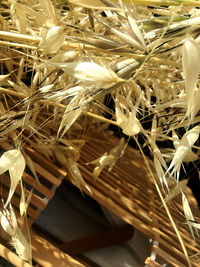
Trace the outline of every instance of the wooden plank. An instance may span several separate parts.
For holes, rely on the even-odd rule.
[[[116,203],[121,206],[125,209],[132,213],[136,216],[138,217],[146,223],[148,223],[151,225],[152,220],[148,214],[148,210],[146,210],[146,211],[140,208],[140,206],[133,201],[133,202],[121,195],[120,195],[118,191],[113,189],[112,187],[107,184],[102,182],[101,179],[98,179],[94,184],[95,188],[96,188],[102,192],[103,192],[103,194],[110,198]],[[88,182],[93,183],[94,178],[91,178],[91,173],[86,170],[83,166],[80,166],[83,176]],[[86,174],[87,171],[87,176],[83,174]]]
[[[157,246],[154,245],[153,248],[154,251],[158,256],[159,257],[165,261],[166,262],[170,264],[174,267],[183,267],[187,266],[187,263],[183,263],[177,260],[175,256],[175,258],[171,255],[168,253],[167,253],[161,249]]]
[[[112,190],[112,194],[107,194],[107,191],[103,190],[105,194],[109,196],[116,201],[118,198],[113,197],[113,193],[116,191],[112,188],[109,189],[110,193]],[[179,251],[181,250],[174,248],[176,247],[171,246],[173,249],[174,250],[176,251],[178,257],[178,254],[180,258],[184,259],[186,257]],[[135,216],[136,216],[140,218],[141,219],[140,215],[139,217],[140,211],[137,211],[137,215],[136,212],[133,212],[132,207],[137,205],[132,203],[132,205],[131,209],[130,209],[134,217]],[[170,248],[170,244],[165,242],[163,239],[158,240],[162,243],[164,243],[166,246],[167,247],[169,246]],[[173,242],[173,238],[172,240],[169,236],[168,240],[169,242],[169,238],[171,242],[177,245],[178,245],[179,248],[181,248],[178,242]],[[174,236],[175,241],[176,240],[176,236],[174,232],[173,231],[169,233],[173,236]],[[97,183],[100,180],[102,183],[102,178],[99,179],[99,180],[97,178],[96,183],[96,188],[98,188]],[[125,199],[127,200],[125,201],[127,205],[131,204],[129,199]],[[167,226],[168,227],[172,226],[168,223]],[[124,197],[120,196],[119,195],[119,199]],[[83,172],[83,167],[80,167],[82,170]],[[139,208],[135,208],[135,209],[140,210]],[[175,257],[177,255],[173,253]],[[156,231],[155,232],[156,234]]]
[[[140,194],[142,195],[142,199],[148,199],[148,195],[146,194],[145,193],[148,186],[148,190],[149,189],[149,181],[147,173],[143,171],[140,170],[142,169],[135,169],[133,165],[133,167],[131,167],[130,172],[128,171],[127,166],[123,166],[123,161],[121,158],[122,163],[120,165],[120,160],[118,160],[110,174],[110,176],[113,176],[113,181],[116,177],[118,181],[119,179],[119,183],[126,184],[126,186],[131,185],[135,188],[137,188]],[[88,161],[87,155],[89,154],[82,154],[82,159],[81,157],[80,161],[84,167],[86,162],[90,162],[99,156],[100,155],[96,155],[95,149],[93,149],[91,153],[92,153],[93,157],[91,157]],[[103,173],[107,172],[106,177],[109,176],[109,173],[107,169],[105,170],[107,171],[102,171],[101,177],[104,177]],[[91,170],[92,173],[93,167],[92,165],[87,165],[87,169]],[[135,177],[138,177],[137,181],[133,180],[132,178],[135,174]],[[87,146],[87,150],[91,150],[92,148],[92,143],[91,146]],[[144,187],[143,177],[146,177],[145,185],[146,187]],[[151,187],[153,183],[150,183]],[[145,188],[142,191],[141,188]],[[124,159],[126,156],[125,154]],[[141,184],[142,181],[142,186]]]
[[[60,244],[59,247],[61,250],[72,256],[75,256],[83,253],[89,251],[104,248],[110,246],[118,245],[119,244],[125,242],[133,237],[134,229],[133,227],[129,225],[125,225],[120,227],[116,229],[112,229],[108,230],[88,236],[77,239]]]
[[[153,260],[149,257],[148,257],[145,262],[145,263],[147,266],[148,267],[163,267],[161,265]]]
[[[29,205],[27,212],[28,215],[34,220],[36,220],[39,214],[39,212],[31,207]],[[14,194],[11,200],[11,202],[13,205],[14,206],[18,209],[19,209],[20,199],[15,195]],[[6,199],[8,195],[8,190],[2,187],[1,186],[0,195],[5,199]]]
[[[114,188],[118,190],[119,192],[125,196],[133,198],[135,194],[136,196],[137,194],[137,200],[140,201],[140,199],[144,200],[140,203],[146,207],[143,208],[147,208],[149,201],[148,195],[142,190],[135,185],[131,184],[128,180],[128,183],[124,177],[128,175],[123,176],[121,170],[118,170],[115,165],[112,171],[112,172],[109,173],[107,169],[103,170],[100,176],[102,180],[109,184]],[[87,165],[87,170],[90,170],[92,177],[93,167],[94,166]],[[80,159],[79,162],[83,167],[85,165],[83,159]]]
[[[149,209],[149,200],[147,203],[143,198],[143,202],[137,195],[137,197],[133,194],[124,191],[126,190],[120,190],[118,186],[116,186],[116,182],[106,173],[102,172],[100,178],[97,178],[95,183],[99,183],[104,187],[108,189],[108,190],[111,189],[113,193],[121,196],[120,199],[121,200],[124,202],[125,201],[127,205],[133,203],[135,203],[135,205],[138,205],[144,212],[148,213]],[[90,176],[92,177],[91,179],[95,179],[91,176],[93,175],[91,174],[85,179],[90,179]],[[132,205],[134,206],[134,204]]]
[[[118,216],[119,216],[125,221],[130,224],[137,229],[151,238],[154,239],[154,234],[152,231],[152,227],[146,224],[138,218],[133,216],[130,212],[130,211],[125,210],[122,206],[116,203],[109,197],[105,195],[96,188],[92,183],[88,182],[88,186],[90,187],[92,194],[90,194],[86,188],[83,188],[83,191],[102,205],[109,209]],[[67,176],[66,178],[69,180],[69,179]],[[72,180],[71,182],[74,184]]]
[[[36,172],[37,172],[43,177],[54,185],[55,185],[58,187],[61,183],[61,182],[60,178],[63,178],[63,176],[61,177],[60,175],[67,174],[67,173],[58,168],[55,168],[55,165],[50,162],[38,153],[32,149],[25,145],[25,150],[29,152],[33,158],[37,160],[38,163],[34,162],[34,160],[33,161],[33,165],[35,168]],[[59,174],[60,177],[59,178],[55,177],[53,174],[46,170],[51,170],[51,168],[56,169]],[[0,145],[1,147],[6,150],[12,149],[12,147],[7,143],[3,143],[1,144]],[[45,168],[39,165],[40,164],[42,164]],[[44,169],[46,168],[48,169]]]
[[[158,221],[159,228],[156,226],[154,226],[153,230],[157,232],[156,228],[158,231],[162,231],[159,233],[163,232],[163,234],[168,236],[168,238],[170,237],[176,240],[177,237],[171,224],[167,216],[161,220],[158,214],[153,214],[152,217],[154,217],[159,220]],[[185,234],[181,231],[180,230],[180,234],[183,239],[186,243],[191,242],[189,243],[193,243],[194,246],[195,244],[195,242],[192,242],[191,238],[187,230],[187,234]],[[178,229],[181,229],[181,227],[178,227]]]
[[[158,240],[160,243],[160,248],[158,248],[158,255],[172,266],[182,266],[187,265],[179,243],[172,227],[171,226],[164,209],[160,209],[161,202],[158,195],[153,182],[148,174],[142,158],[132,148],[128,147],[124,157],[118,161],[111,173],[107,173],[107,169],[102,171],[100,177],[95,180],[91,175],[94,166],[84,164],[97,158],[103,154],[105,150],[109,151],[112,146],[107,144],[110,142],[99,143],[89,142],[83,149],[80,161],[80,167],[87,182],[93,193],[91,196],[87,190],[83,188],[84,191],[100,203],[108,208],[126,221],[151,238]],[[180,225],[183,221],[183,216],[178,212],[182,212],[182,206],[180,200],[174,200],[175,206],[171,205],[170,210],[180,229],[180,233],[184,240],[189,254],[192,255],[199,250],[198,244],[193,241],[190,235],[186,225]],[[46,174],[49,173],[59,177],[68,174],[56,166],[55,164],[51,163],[33,149],[28,148],[30,155],[42,168],[46,170]],[[112,143],[114,144],[115,140],[120,141],[116,138],[113,138]],[[154,197],[149,200],[149,195]],[[50,165],[52,169],[50,171]]]
[[[37,163],[36,164],[33,160],[33,165],[35,169],[37,172],[38,173],[44,178],[51,183],[57,187],[61,184],[62,181],[53,175],[48,171]]]
[[[168,251],[172,258],[179,260],[185,264],[187,264],[176,235],[170,223],[165,211],[160,209],[161,202],[152,180],[145,171],[139,169],[144,163],[137,159],[137,163],[128,161],[133,157],[134,152],[130,158],[125,153],[126,164],[124,164],[124,160],[119,161],[113,169],[111,173],[108,173],[107,169],[101,173],[100,177],[95,180],[89,177],[91,174],[93,167],[84,164],[90,162],[102,155],[101,150],[105,152],[105,146],[100,148],[98,144],[88,143],[83,149],[80,162],[82,171],[86,173],[84,177],[88,184],[92,184],[98,191],[104,195],[106,201],[109,197],[117,204],[121,206],[121,202],[116,200],[115,195],[120,199],[129,199],[125,201],[129,207],[132,202],[137,203],[139,211],[137,215],[131,208],[130,211],[132,216],[143,221],[142,214],[146,209],[145,204],[148,208],[153,221],[149,226],[152,225],[152,233],[158,234],[157,239],[161,243],[161,247]],[[197,244],[192,239],[186,226],[187,225],[179,226],[181,235],[184,241],[190,255],[194,254],[198,251]],[[182,210],[182,205],[178,203],[178,207],[171,206],[170,210],[173,216],[179,224],[183,219],[180,213]],[[148,195],[154,196],[154,200],[148,202],[148,198],[143,195],[148,189]],[[134,187],[131,193],[128,189],[130,184]],[[128,154],[132,153],[132,149],[128,147]],[[125,203],[124,209],[127,211]],[[118,216],[122,217],[120,213],[118,213]],[[142,190],[143,194],[139,194]],[[106,147],[107,151],[110,149]],[[133,167],[137,165],[137,168]],[[133,207],[137,206],[132,205]],[[170,259],[171,263],[172,259]]]
[[[40,197],[34,194],[32,194],[31,200],[31,204],[32,204],[41,210],[43,210],[46,206],[46,202],[44,202],[44,200]],[[7,186],[8,189],[10,186],[10,181],[9,177],[5,174],[3,174],[2,173],[1,178],[3,178],[3,184]],[[18,184],[15,190],[16,193],[20,195],[21,195],[21,188],[20,184]],[[30,191],[26,189],[25,191],[27,194],[27,196],[30,192]]]
[[[40,184],[36,181],[37,180],[26,173],[24,173],[23,176],[23,181],[30,185],[30,186],[34,188],[39,192],[43,194],[47,199],[51,199],[54,195],[54,192],[47,188],[47,187],[40,183]]]
[[[33,259],[38,263],[43,266],[47,267],[51,267],[55,266],[60,267],[82,267],[86,266],[84,265],[63,252],[45,239],[38,235],[34,232],[32,230],[31,235],[32,241],[32,251]]]
[[[26,145],[24,147],[27,153],[36,163],[41,164],[51,172],[54,176],[58,177],[58,179],[62,179],[67,176],[67,174],[66,170],[64,170],[58,167],[54,164],[48,160],[43,156],[35,150],[32,148]]]
[[[20,267],[31,267],[31,265],[23,260],[19,257],[13,252],[12,251],[1,244],[0,245],[0,256],[7,260],[7,261],[11,263],[15,266]]]
[[[6,142],[2,142],[4,143],[0,143],[0,147],[4,150],[6,150],[4,151],[10,150],[14,148]]]
[[[183,253],[181,246],[180,249],[178,246],[178,248],[174,246],[168,242],[167,242],[162,238],[160,238],[159,243],[159,248],[166,252],[167,253],[171,255],[171,257],[173,257],[177,260],[185,264],[187,264],[187,262],[184,254]]]
[[[174,231],[172,231],[167,234],[163,231],[163,228],[159,229],[155,227],[154,226],[153,231],[158,233],[160,236],[161,237],[157,239],[157,241],[164,240],[167,242],[170,248],[174,249],[174,248],[179,250],[180,251],[182,250],[181,246],[173,232]],[[199,252],[198,248],[197,248],[187,241],[184,241],[186,247],[188,251],[192,251],[193,253],[194,254]]]

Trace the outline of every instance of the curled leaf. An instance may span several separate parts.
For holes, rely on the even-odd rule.
[[[183,162],[189,162],[198,160],[198,155],[193,152],[192,152],[191,148],[186,155],[183,160]],[[175,149],[176,148],[177,150],[180,144],[180,142],[179,138],[175,132],[176,131],[172,131],[172,138]]]
[[[117,159],[123,156],[126,146],[125,138],[124,137],[120,139],[119,144],[114,147],[110,150],[109,154],[112,155]]]
[[[39,0],[40,7],[43,9],[45,16],[46,20],[45,23],[46,25],[51,27],[57,24],[57,18],[55,9],[51,1],[49,0]]]
[[[195,228],[200,229],[200,223],[198,222],[197,222],[190,220],[189,223]]]

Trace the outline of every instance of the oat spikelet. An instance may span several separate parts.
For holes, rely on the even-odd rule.
[[[171,163],[166,173],[167,173],[172,169],[171,175],[173,175],[176,171],[177,175],[177,180],[179,177],[181,165],[184,159],[191,150],[192,147],[197,140],[199,136],[200,131],[200,127],[199,125],[194,127],[193,128],[184,134],[176,150],[175,154]]]
[[[97,87],[102,88],[106,88],[110,87],[110,86],[120,82],[123,82],[124,80],[118,77],[116,73],[111,70],[110,68],[102,66],[93,62],[81,62],[79,63],[74,62],[70,63],[51,63],[51,64],[56,66],[69,73],[73,74],[75,78],[82,82],[86,85],[94,85]]]
[[[193,230],[192,225],[190,222],[190,221],[194,221],[194,219],[189,203],[184,193],[182,193],[182,200],[183,208],[186,220],[187,223],[193,238],[194,240],[195,238]],[[198,233],[197,229],[195,229],[197,233],[198,235]]]
[[[186,40],[183,46],[183,54],[182,58],[183,68],[183,73],[185,81],[185,87],[187,103],[187,108],[186,115],[189,119],[190,123],[191,123],[199,109],[199,99],[200,93],[198,87],[197,89],[198,78],[200,71],[200,48],[198,44],[196,43],[194,39],[190,38],[191,39]]]
[[[53,53],[56,53],[61,47],[64,43],[65,37],[65,31],[63,26],[53,26],[48,30],[42,39],[40,44],[39,47],[43,49],[43,54],[45,55]]]
[[[10,150],[6,152],[4,152],[0,159],[0,175],[8,170],[10,175],[11,183],[10,189],[9,190],[9,194],[7,200],[5,204],[5,208],[6,208],[9,202],[10,202],[16,188],[16,187],[21,179],[22,179],[22,175],[24,171],[25,167],[25,161],[23,156],[20,150],[14,149],[15,150]]]

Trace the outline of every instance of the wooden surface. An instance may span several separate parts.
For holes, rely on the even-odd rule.
[[[86,266],[82,264],[77,261],[67,254],[60,250],[45,239],[40,236],[34,232],[32,231],[31,233],[32,251],[34,261],[38,263],[40,266],[47,267],[55,267],[53,266],[62,267],[82,267]],[[15,266],[20,267],[31,267],[31,265],[23,260],[10,250],[6,247],[1,244],[0,245],[0,256],[4,258]]]
[[[43,179],[44,184],[39,184],[34,177],[29,174],[25,171],[22,178],[24,183],[29,187],[29,189],[26,189],[26,193],[30,192],[30,188],[34,188],[35,190],[32,196],[30,205],[27,212],[29,227],[36,220],[40,213],[46,206],[48,202],[54,195],[56,188],[61,184],[63,176],[66,176],[66,171],[63,171],[54,165],[37,152],[31,148],[27,147],[26,150],[27,154],[32,158],[33,165],[37,174],[40,179],[39,180]],[[64,267],[68,266],[71,267],[81,267],[85,266],[77,261],[71,257],[37,234],[32,231],[31,234],[32,250],[33,258],[40,266],[49,267],[55,266]],[[13,264],[20,267],[26,267],[31,266],[21,259],[14,253],[2,245],[0,245],[0,255]],[[1,195],[5,200],[8,195],[10,184],[10,179],[7,174],[0,175],[1,187]],[[21,191],[20,185],[18,185],[12,198],[12,203],[16,211],[16,215],[20,218],[19,211],[19,207]],[[4,151],[8,150],[13,148],[7,143],[2,143],[0,146]]]
[[[102,205],[109,209],[135,228],[136,228],[153,240],[158,241],[158,246],[153,245],[152,250],[156,255],[157,259],[162,259],[171,266],[187,266],[187,262],[183,253],[179,242],[172,226],[158,196],[154,183],[148,172],[143,159],[139,154],[139,152],[128,146],[124,155],[116,164],[112,171],[108,173],[108,169],[104,169],[99,177],[95,179],[92,175],[94,166],[89,163],[98,158],[115,146],[120,140],[116,137],[112,136],[104,140],[96,138],[85,145],[82,150],[79,162],[79,167],[84,178],[92,193],[90,194],[86,188],[82,188],[82,190],[96,200]],[[44,197],[38,196],[37,194],[33,197],[28,214],[30,219],[34,220],[45,206],[50,198],[54,196],[54,191],[60,184],[61,180],[65,177],[73,183],[73,181],[66,169],[62,169],[46,159],[31,147],[26,147],[27,154],[32,158],[37,173],[49,182],[54,190],[44,185],[40,187],[28,173],[24,174],[23,178],[29,185],[33,185]],[[180,197],[177,197],[173,202],[168,204],[168,206],[179,230],[189,255],[191,256],[192,266],[198,267],[200,263],[198,254],[200,247],[199,237],[196,237],[196,241],[193,240],[187,225],[186,226]],[[187,190],[188,197],[192,210],[196,216],[200,217],[199,211],[194,198],[189,190]],[[36,249],[34,254],[39,260],[39,253],[40,249]],[[17,194],[13,199],[15,205],[18,206]],[[36,247],[40,248],[40,243],[36,243]],[[150,260],[149,266],[153,264]],[[43,205],[41,201],[46,202]]]
[[[54,195],[56,189],[61,183],[64,176],[66,176],[66,172],[63,172],[61,169],[53,167],[56,166],[46,159],[40,154],[31,148],[32,147],[25,146],[24,150],[28,156],[32,159],[32,163],[36,173],[39,178],[40,183],[38,183],[34,176],[29,174],[26,169],[22,178],[24,183],[26,186],[26,193],[28,194],[31,188],[35,188],[32,195],[31,202],[27,211],[28,219],[33,222],[36,220],[40,213],[46,206],[48,202]],[[8,195],[10,184],[10,179],[7,174],[3,174],[0,176],[1,186],[1,193],[4,199],[6,199]],[[16,189],[15,193],[12,199],[12,204],[18,211],[20,202],[21,188],[19,184]],[[5,151],[13,148],[7,143],[1,143],[0,145],[1,149]],[[50,170],[53,169],[54,175]]]
[[[7,260],[7,261],[11,263],[15,266],[20,267],[31,267],[31,265],[18,257],[18,256],[6,247],[1,244],[0,245],[0,256]]]
[[[60,244],[59,247],[61,250],[72,256],[75,256],[83,253],[88,251],[95,250],[103,248],[110,246],[118,245],[132,238],[134,232],[134,228],[133,227],[129,225],[125,225],[116,229],[112,229],[108,230],[102,232],[87,236],[77,239]]]
[[[47,267],[83,267],[86,266],[82,264],[77,261],[70,256],[60,250],[45,239],[33,232],[31,233],[32,245],[32,249],[33,259],[42,266]]]
[[[84,178],[91,190],[90,196],[98,201],[102,205],[109,209],[130,224],[153,240],[159,241],[158,247],[153,247],[158,259],[162,259],[171,266],[187,266],[187,262],[179,242],[167,215],[162,205],[153,181],[148,172],[143,159],[138,152],[129,146],[126,151],[122,159],[119,160],[111,172],[108,172],[108,169],[104,169],[99,177],[95,179],[92,175],[94,165],[87,164],[100,157],[103,153],[107,152],[120,141],[117,137],[112,136],[103,143],[102,140],[94,142],[88,142],[83,148],[79,164],[79,166]],[[180,197],[177,197],[173,202],[168,204],[169,208],[179,230],[189,255],[191,258],[192,266],[199,266],[200,262],[196,262],[200,258],[195,254],[199,253],[200,245],[199,237],[194,241],[186,224]],[[190,204],[194,214],[200,215],[197,204],[188,188],[187,193]],[[87,190],[83,188],[86,194],[89,194]],[[71,181],[70,176],[68,176]]]
[[[148,267],[161,267],[161,265],[149,257],[148,257],[145,262],[146,265],[148,265]]]

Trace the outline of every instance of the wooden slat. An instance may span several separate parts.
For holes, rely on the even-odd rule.
[[[130,212],[131,212],[136,215],[142,211],[143,215],[139,218],[141,219],[146,223],[151,224],[151,219],[147,212],[147,211],[141,209],[139,205],[138,205],[133,201],[128,200],[130,199],[123,197],[125,196],[120,195],[118,191],[113,188],[106,183],[102,183],[102,179],[98,179],[98,182],[96,179],[95,187],[97,188],[106,195],[110,195],[110,192],[112,192],[112,200],[116,202],[119,205],[123,207]],[[81,166],[80,167],[80,168],[84,177],[86,181],[90,181],[91,184],[94,180],[93,177],[91,179],[91,173],[89,172]],[[145,213],[146,216],[144,216]],[[87,177],[86,175],[87,172]]]
[[[162,259],[172,266],[187,266],[187,262],[181,248],[178,240],[164,209],[161,206],[161,202],[154,185],[153,181],[149,175],[142,159],[138,152],[128,146],[125,154],[123,158],[117,161],[116,165],[110,174],[107,169],[103,170],[99,178],[95,179],[91,176],[94,166],[85,164],[101,156],[105,151],[109,152],[113,144],[117,144],[119,140],[113,136],[105,142],[89,142],[83,147],[79,164],[82,173],[84,178],[93,193],[91,195],[86,188],[82,188],[85,192],[98,201],[98,202],[106,207],[152,239],[159,241],[159,247],[153,246],[158,257]],[[32,148],[26,147],[26,151],[32,159],[36,167],[36,171],[51,183],[59,187],[61,179],[67,175],[66,171],[57,167],[56,165],[50,162]],[[189,255],[193,255],[199,251],[200,244],[200,240],[192,240],[191,235],[186,225],[183,224],[184,220],[182,205],[179,198],[174,200],[174,205],[168,204],[172,215],[174,218],[187,248]],[[150,266],[159,266],[157,262],[152,262],[148,257],[149,264],[155,264]],[[195,202],[192,198],[192,207],[195,211]],[[70,175],[66,178],[71,180]],[[49,172],[52,176],[49,179]],[[199,265],[194,263],[194,267]]]
[[[43,156],[35,150],[32,148],[26,145],[24,146],[25,150],[30,157],[37,163],[43,165],[41,166],[46,166],[47,169],[55,176],[59,179],[62,179],[67,176],[67,174],[66,170],[63,170],[48,160]]]
[[[145,262],[146,265],[147,263],[148,267],[161,267],[161,265],[155,261],[150,258],[151,257],[148,257]]]
[[[165,241],[168,242],[168,246],[169,244],[171,248],[172,246],[178,249],[180,250],[178,251],[182,251],[181,246],[177,239],[172,230],[167,233],[169,234],[167,234],[163,231],[163,227],[162,230],[159,229],[155,227],[154,226],[153,231],[159,234],[160,236],[161,237],[156,240],[159,241],[160,241],[160,238]],[[183,242],[185,243],[186,248],[190,249],[188,250],[192,250],[196,253],[200,252],[199,251],[196,247],[192,246],[192,243],[195,243],[193,242],[189,243],[188,241]],[[171,225],[169,225],[169,228],[171,228]],[[189,239],[192,241],[191,238]]]
[[[54,246],[46,240],[38,235],[32,231],[31,236],[32,240],[31,240],[33,259],[42,266],[47,267],[59,266],[60,267],[83,267],[86,266],[82,264],[77,261],[71,257]],[[20,267],[31,267],[31,265],[23,260],[10,250],[1,244],[0,245],[0,255],[15,266]]]
[[[47,199],[51,199],[54,195],[54,192],[53,192],[45,186],[44,185],[40,183],[40,184],[35,180],[37,179],[35,179],[26,173],[24,173],[23,176],[23,181],[30,185],[30,186],[34,188],[39,192],[43,194]]]
[[[0,147],[4,150],[7,150],[5,151],[10,150],[14,148],[7,143],[8,142],[2,142],[4,143],[0,143]]]
[[[179,257],[181,259],[185,262],[185,257],[183,253],[182,252],[180,244],[178,242],[174,242],[176,241],[176,236],[175,234],[172,230],[168,236],[168,241],[171,240],[168,243],[164,240],[162,234],[158,239],[158,240],[161,244],[166,246],[167,249],[169,245],[170,245],[174,248],[173,249],[172,253],[175,257]],[[127,205],[129,212],[135,217],[139,218],[143,222],[152,226],[152,232],[154,232],[154,238],[156,238],[155,232],[153,225],[151,221],[147,222],[145,219],[147,218],[145,217],[144,216],[145,212],[143,209],[142,214],[141,212],[141,208],[135,204],[136,203],[130,201],[130,199],[125,199],[124,202],[124,209]],[[121,198],[123,198],[123,197],[119,195],[117,197],[115,190],[111,187],[110,189],[107,183],[106,185],[107,186],[102,189],[101,187],[101,192],[105,193],[103,194],[110,195],[111,199],[116,203],[121,206],[123,206],[120,202]],[[91,178],[91,174],[88,170],[86,171],[81,165],[80,168],[87,182],[90,181],[90,183],[94,180]],[[97,177],[95,184],[95,188],[99,189],[99,183],[102,184],[102,178],[98,179]],[[83,172],[87,172],[89,176],[85,176]],[[168,228],[172,227],[170,223],[167,224]],[[112,195],[108,193],[112,191]],[[170,237],[174,235],[174,239]],[[109,188],[107,192],[107,187]],[[178,249],[175,247],[178,246]],[[141,214],[141,216],[140,217],[140,212]],[[105,205],[102,203],[101,203],[101,204]],[[176,245],[174,246],[172,246],[172,245]]]
[[[85,164],[100,157],[105,151],[109,152],[110,148],[109,144],[103,145],[100,143],[90,142],[83,147],[80,162],[80,168],[87,183],[92,190],[94,198],[101,204],[107,207],[109,202],[110,202],[109,208],[115,213],[126,221],[130,223],[141,231],[154,239],[158,240],[161,248],[159,252],[165,251],[165,253],[171,255],[169,260],[165,258],[167,263],[174,264],[182,264],[179,266],[187,266],[187,262],[186,259],[173,228],[164,209],[165,208],[160,208],[161,202],[152,180],[147,171],[142,158],[132,148],[128,147],[123,159],[119,160],[116,165],[110,173],[108,173],[107,169],[103,170],[99,178],[95,180],[92,175],[93,166]],[[184,216],[181,215],[180,211],[183,213],[182,205],[180,201],[175,199],[176,205],[171,205],[170,208],[171,213],[176,222],[189,254],[192,255],[199,251],[199,239],[196,243],[192,238],[187,226],[183,224],[184,220]],[[150,220],[146,220],[146,210],[148,211]],[[131,219],[131,215],[136,220],[135,222]],[[113,137],[111,139],[113,143],[116,138]],[[141,222],[142,226],[137,223],[137,220]],[[115,143],[119,143],[117,139]],[[194,266],[199,266],[195,264]]]
[[[34,150],[26,146],[25,147],[26,151],[28,151],[32,157],[33,162],[33,166],[35,167],[36,172],[37,172],[43,177],[57,187],[61,184],[61,182],[60,178],[63,178],[66,173],[67,172],[61,172],[63,171],[55,167],[55,165],[50,162],[44,158],[44,157]],[[5,150],[14,149],[9,144],[5,142],[6,143],[1,143],[0,146],[1,147]],[[59,175],[59,177],[55,177],[49,170],[53,169],[52,168],[57,171],[57,172]],[[33,158],[37,160],[38,163],[34,162]],[[45,168],[41,167],[40,164],[44,166],[45,166]]]
[[[29,205],[27,212],[28,215],[34,220],[36,220],[39,214],[39,212],[31,207]],[[11,200],[11,202],[13,205],[14,206],[19,209],[20,199],[14,194]],[[8,195],[8,190],[2,187],[1,186],[0,195],[5,199],[6,199]]]
[[[154,235],[150,226],[149,226],[136,217],[134,217],[131,213],[127,211],[122,207],[114,202],[112,199],[105,195],[97,189],[95,185],[91,184],[88,181],[88,186],[90,187],[92,194],[89,193],[87,189],[83,188],[83,191],[98,202],[110,210],[114,213],[122,218],[123,220],[132,225],[139,230],[145,234],[153,239],[154,237]],[[71,179],[67,179],[70,181],[75,185]]]
[[[33,258],[36,262],[45,267],[83,267],[85,266],[81,263],[77,261],[65,253],[60,250],[52,244],[45,239],[38,235],[34,232],[32,230],[31,235],[32,241],[32,250]]]
[[[95,250],[103,248],[120,244],[132,238],[134,231],[133,227],[129,225],[125,225],[120,227],[116,229],[112,229],[104,231],[77,239],[60,244],[59,247],[61,250],[72,256],[75,256],[84,253],[88,251]]]
[[[15,266],[20,267],[31,267],[31,265],[20,258],[14,253],[10,250],[1,244],[0,245],[0,256],[7,260],[7,261],[11,263]]]
[[[166,263],[166,261],[174,267],[184,267],[188,265],[185,263],[183,263],[177,260],[175,256],[174,258],[171,254],[167,253],[158,247],[157,246],[153,246],[154,251],[158,256],[159,257],[165,261]]]
[[[31,234],[32,249],[33,259],[37,262],[42,266],[49,267],[56,266],[63,267],[67,266],[72,267],[84,267],[84,265],[80,263],[71,257],[54,246],[46,240],[34,233]],[[40,175],[54,186],[58,187],[62,183],[61,179],[66,176],[66,172],[62,171],[51,163],[45,159],[32,149],[27,149],[33,157],[32,159],[35,170]],[[36,194],[32,194],[31,204],[37,207],[37,210],[35,210],[29,206],[27,213],[30,217],[28,220],[28,224],[31,225],[33,220],[34,222],[40,213],[38,209],[43,210],[48,202],[44,202],[42,198]],[[23,176],[23,181],[32,186],[45,197],[49,199],[53,197],[54,193],[44,185],[38,184],[36,180],[32,177],[26,173]],[[31,266],[19,258],[18,256],[1,245],[0,246],[0,254],[16,266],[25,267]],[[16,194],[17,192],[20,196],[21,191],[19,184],[16,189],[16,193],[12,196],[12,201],[13,205],[16,210],[16,214],[20,217],[18,211],[20,200]],[[2,181],[3,179],[3,184],[9,188],[10,184],[9,177],[3,173]],[[1,187],[1,193],[4,198],[6,198],[8,194],[8,189]],[[6,143],[0,147],[6,150],[12,149],[9,144]],[[37,158],[38,163],[34,162],[33,158]],[[52,167],[53,171],[53,175],[50,171]],[[38,165],[41,164],[42,166]]]
[[[124,187],[126,187],[125,191],[127,192],[129,186],[135,188],[137,191],[137,196],[140,195],[142,199],[146,199],[148,203],[148,194],[146,193],[147,186],[150,183],[152,187],[152,183],[146,179],[145,184],[144,183],[142,177],[148,178],[147,177],[146,172],[142,169],[140,168],[136,169],[130,162],[128,166],[125,165],[119,160],[110,174],[108,172],[106,168],[106,170],[102,172],[101,178],[103,178],[109,176],[116,182],[123,185],[124,183]],[[92,147],[88,145],[85,149],[87,152],[84,151],[83,157],[85,157],[80,161],[84,167],[85,163],[86,162],[90,162],[94,160],[96,155],[96,157],[97,157],[101,156],[97,154],[97,152]],[[134,178],[133,180],[133,176],[139,176],[140,178],[141,179],[136,182]],[[138,153],[133,153],[133,159],[136,155],[137,156],[136,161],[141,159],[139,158],[138,157]],[[87,169],[91,170],[92,173],[93,167],[92,165],[87,165]],[[88,150],[91,150],[91,156],[89,159],[88,156]],[[145,187],[145,190],[141,190],[141,181],[139,181],[142,180],[142,187],[146,186]],[[127,171],[127,167],[131,167],[131,171]],[[108,174],[104,175],[103,175],[106,171],[107,173]],[[119,190],[122,188],[118,186]],[[132,189],[130,192],[133,194]]]
[[[61,183],[62,181],[58,179],[58,178],[53,175],[43,167],[41,167],[37,162],[36,164],[33,160],[33,165],[38,174],[39,174],[53,185],[55,185],[57,188]]]
[[[42,198],[34,194],[32,194],[31,200],[31,204],[32,204],[41,210],[43,210],[45,208],[46,204]],[[10,187],[10,183],[9,179],[10,180],[8,176],[4,174],[3,174],[0,176],[2,179],[3,184],[7,186],[8,189]],[[15,193],[19,194],[20,196],[21,194],[21,187],[19,183],[16,188]],[[30,191],[26,189],[25,191],[27,194],[27,196],[30,192]]]
[[[169,242],[165,241],[164,239],[160,238],[159,243],[159,248],[166,252],[167,253],[171,255],[171,257],[173,257],[184,265],[185,264],[187,263],[186,260],[185,254],[184,256],[181,246],[180,248],[178,248],[174,246]],[[169,263],[169,258],[168,261]]]
[[[147,209],[149,202],[149,198],[147,194],[140,188],[137,187],[137,185],[130,183],[128,179],[127,175],[119,175],[117,174],[119,173],[121,174],[121,171],[116,168],[110,173],[106,170],[103,170],[101,176],[101,180],[105,181],[106,183],[111,185],[111,186],[117,190],[123,195],[133,199],[133,198],[137,201],[138,201],[142,204],[144,209],[146,208]],[[93,168],[93,166],[87,165],[87,170],[91,172],[90,175],[91,176],[92,176]],[[85,165],[83,160],[79,160],[80,164],[84,166]],[[137,198],[134,197],[134,195],[137,195]],[[142,202],[141,200],[142,198]]]

